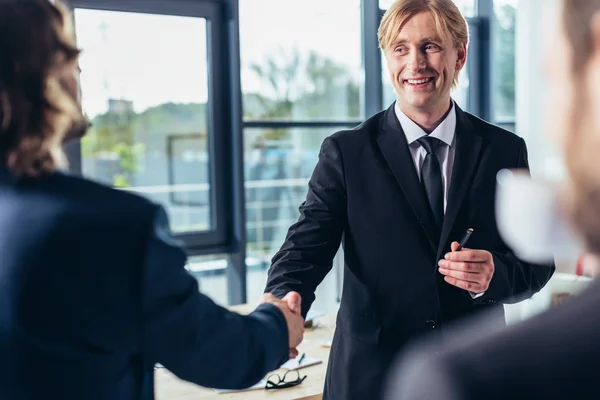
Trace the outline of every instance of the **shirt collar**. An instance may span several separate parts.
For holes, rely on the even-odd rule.
[[[452,100],[451,110],[440,124],[428,136],[437,138],[449,146],[452,146],[454,139],[456,127],[456,109],[453,101]],[[402,112],[396,101],[395,108],[396,115],[405,134],[409,145],[413,143],[423,136],[427,136],[427,133],[419,126]]]

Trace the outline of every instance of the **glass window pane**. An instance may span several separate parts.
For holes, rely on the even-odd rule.
[[[297,128],[275,129],[246,128],[244,132],[245,138],[245,177],[247,232],[247,258],[254,261],[255,267],[248,267],[248,301],[256,300],[264,290],[268,268],[272,257],[279,249],[283,243],[288,229],[299,217],[298,207],[305,200],[308,182],[318,159],[319,150],[324,139],[336,131],[345,128]],[[317,302],[314,307],[323,310],[333,310],[336,306],[337,293],[335,283],[335,275],[333,270],[325,281],[317,290]]]
[[[208,296],[217,303],[223,306],[228,306],[227,277],[225,269],[229,267],[227,256],[222,254],[214,254],[216,255],[196,256],[189,257],[186,268],[191,275],[195,277],[198,282],[199,289],[202,293]]]
[[[212,228],[210,196],[208,138],[208,75],[206,19],[198,18],[80,9],[75,9],[75,19],[78,44],[83,50],[80,63],[84,110],[93,122],[93,127],[82,141],[83,173],[88,177],[125,190],[136,192],[164,205],[168,211],[173,231],[182,232],[206,231]]]
[[[267,120],[278,119],[301,120],[356,120],[362,117],[361,101],[364,84],[364,76],[361,57],[361,27],[360,0],[245,0],[240,2],[240,26],[242,77],[244,116],[245,120]]]
[[[454,0],[465,17],[471,17],[475,16],[476,10],[476,0]],[[393,4],[395,0],[379,0],[379,5],[380,9],[386,10]]]
[[[514,129],[515,109],[515,33],[517,0],[494,0],[494,15],[493,34],[494,42],[492,58],[492,80],[493,88],[492,92],[493,116],[494,122],[503,124],[510,128]]]
[[[463,69],[459,74],[457,86],[452,90],[451,95],[456,102],[462,110],[466,111],[470,111],[469,108],[469,63],[467,63]]]

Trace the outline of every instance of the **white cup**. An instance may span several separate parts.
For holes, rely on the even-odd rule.
[[[534,263],[546,263],[558,259],[576,259],[581,247],[577,238],[570,228],[560,208],[558,193],[559,185],[554,182],[536,179],[532,179],[526,170],[502,170],[497,175],[496,208],[496,216],[499,232],[506,243],[515,253],[522,260]]]

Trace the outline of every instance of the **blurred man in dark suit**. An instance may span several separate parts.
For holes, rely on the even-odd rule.
[[[243,388],[250,386],[281,365],[303,338],[303,317],[289,310],[288,303],[300,303],[298,293],[291,293],[284,302],[266,294],[261,305],[249,316],[242,316],[218,306],[198,291],[197,281],[185,271],[186,255],[171,236],[165,210],[140,197],[59,172],[65,161],[61,146],[66,140],[83,135],[87,127],[79,103],[77,50],[71,27],[71,17],[64,7],[46,0],[0,0],[0,360],[0,398],[13,400],[38,399],[84,400],[153,399],[153,366],[159,362],[183,379],[208,387]]]
[[[451,400],[457,399],[600,399],[600,387],[597,382],[600,370],[600,283],[596,279],[582,294],[542,314],[504,330],[493,326],[488,319],[460,328],[444,346],[434,343],[429,343],[413,350],[400,361],[399,369],[391,374],[388,399],[416,400],[421,399]],[[556,130],[555,135],[565,152],[569,178],[564,195],[565,208],[587,249],[596,263],[600,255],[600,170],[597,165],[600,152],[600,0],[563,0],[560,26],[557,37],[553,38],[552,55],[548,68],[552,84],[554,107],[549,114]]]

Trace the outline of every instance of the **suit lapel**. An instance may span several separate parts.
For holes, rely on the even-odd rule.
[[[427,235],[434,252],[438,247],[440,233],[428,204],[426,195],[417,175],[415,166],[408,145],[405,135],[395,113],[394,104],[383,114],[382,128],[377,140],[378,145],[384,158],[407,199],[410,205]]]
[[[448,240],[462,203],[467,192],[471,184],[479,158],[482,144],[482,138],[475,131],[467,115],[455,104],[457,120],[456,131],[456,151],[454,157],[454,163],[449,191],[445,216],[438,248],[438,259],[442,253],[449,250],[443,248]]]

